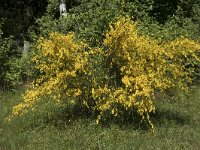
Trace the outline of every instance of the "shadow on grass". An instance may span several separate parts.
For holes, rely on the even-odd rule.
[[[159,109],[155,111],[157,112],[153,114],[151,114],[151,117],[155,126],[161,126],[166,125],[171,126],[176,125],[181,126],[190,124],[191,120],[191,117],[189,115],[183,114],[177,111],[173,110],[163,110]]]
[[[47,125],[53,126],[61,130],[66,128],[66,126],[71,126],[75,125],[76,121],[80,120],[85,123],[90,122],[95,122],[99,112],[95,112],[81,107],[79,106],[75,106],[73,107],[60,107],[56,109],[52,109],[52,108],[47,109],[45,113],[39,115],[34,115],[35,121],[31,121],[31,123],[27,124],[27,128],[34,128],[41,125],[41,122],[45,128],[46,124]],[[137,130],[141,130],[146,131],[150,129],[151,129],[151,127],[148,122],[147,120],[142,120],[141,116],[139,115],[135,109],[129,111],[121,109],[121,110],[118,116],[116,117],[108,115],[107,117],[102,118],[99,124],[101,127],[105,128],[109,128],[113,125],[117,125],[118,126],[122,129],[129,129],[131,128]],[[166,126],[181,126],[185,125],[190,124],[191,120],[189,115],[186,115],[174,110],[166,109],[168,110],[161,109],[157,109],[155,113],[150,114],[150,118],[155,127]],[[27,113],[27,117],[29,117],[30,119],[30,117]]]
[[[44,116],[44,123],[48,125],[52,125],[60,129],[66,128],[66,124],[67,126],[74,125],[77,119],[78,120],[83,120],[86,122],[89,120],[95,122],[97,117],[98,112],[93,112],[85,109],[81,109],[78,107],[74,107],[73,109],[65,108],[59,109],[59,111],[56,111],[50,115]],[[112,125],[116,125],[123,129],[131,128],[137,130],[141,130],[145,131],[150,129],[150,126],[147,120],[142,120],[141,116],[139,115],[138,114],[136,110],[133,110],[129,111],[122,111],[120,112],[118,117],[109,116],[109,117],[102,118],[102,119],[99,124],[101,126],[104,128],[108,128],[112,126]],[[176,112],[169,110],[157,110],[155,114],[151,114],[151,119],[154,125],[158,127],[159,126],[166,126],[164,125],[171,126],[182,126],[190,123],[190,118],[191,117],[182,115],[178,112]]]
[[[73,109],[71,108],[65,108],[61,109],[57,112],[53,113],[50,115],[44,117],[45,123],[46,124],[52,125],[60,129],[64,129],[67,124],[67,126],[74,125],[74,121],[75,122],[80,119],[86,122],[91,121],[95,122],[97,117],[98,112],[94,112],[84,109],[80,109],[80,107],[74,107]],[[124,111],[126,110],[120,112],[118,117],[116,117],[110,116],[102,119],[99,124],[101,126],[104,128],[108,128],[112,126],[113,124],[118,126],[123,129],[130,128],[137,130],[143,130],[145,131],[150,129],[150,126],[147,120],[142,120],[141,116],[139,115],[138,114],[136,110],[128,111]],[[152,121],[155,126],[156,127],[168,125],[166,126],[182,126],[190,123],[190,116],[185,115],[173,110],[160,110],[158,109],[154,114],[150,114],[151,118]]]

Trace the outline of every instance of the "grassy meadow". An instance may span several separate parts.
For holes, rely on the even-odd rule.
[[[4,122],[5,117],[10,113],[12,107],[20,101],[20,96],[23,91],[19,91],[14,93],[5,92],[0,94],[0,150],[44,150],[87,149],[109,149],[113,150],[132,149],[142,149],[147,150],[162,149],[183,149],[196,150],[200,148],[200,86],[194,89],[187,95],[179,94],[179,99],[161,99],[157,104],[157,112],[152,116],[155,126],[154,132],[141,127],[138,122],[136,127],[135,122],[116,123],[111,121],[104,125],[97,125],[94,118],[86,115],[73,115],[67,116],[64,112],[60,113],[54,113],[54,111],[50,114],[43,112],[43,109],[40,109],[39,113],[30,113],[20,118],[18,118],[9,123]],[[51,113],[51,110],[47,111]]]
[[[0,0],[0,150],[137,150],[200,150],[200,0],[74,0],[16,0],[10,1]],[[190,85],[188,93],[180,90]],[[5,119],[12,115],[14,115],[10,122]],[[67,8],[61,10],[61,5]],[[29,82],[34,83],[28,87]]]

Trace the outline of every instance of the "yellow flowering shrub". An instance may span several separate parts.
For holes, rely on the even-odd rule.
[[[200,44],[194,41],[181,37],[173,41],[165,43],[161,43],[144,35],[137,35],[137,23],[133,23],[129,17],[119,17],[117,21],[110,24],[110,29],[106,34],[102,48],[90,48],[85,44],[75,39],[74,33],[70,33],[66,35],[62,35],[57,33],[52,33],[48,39],[41,38],[38,42],[38,54],[32,58],[41,74],[32,84],[30,89],[23,95],[23,102],[13,108],[12,116],[24,114],[28,109],[33,109],[40,100],[45,98],[60,103],[75,103],[99,112],[96,122],[98,123],[102,118],[108,115],[115,117],[120,114],[120,108],[127,110],[135,109],[142,118],[148,122],[153,129],[153,124],[150,119],[150,113],[155,111],[155,107],[154,103],[156,99],[155,95],[156,91],[163,92],[167,89],[177,87],[182,89],[186,89],[188,85],[192,80],[192,76],[194,69],[191,63],[200,61],[199,53],[200,49]],[[186,66],[190,63],[190,67]]]
[[[186,66],[191,60],[200,61],[198,54],[200,51],[200,45],[196,42],[182,37],[168,43],[160,43],[144,35],[140,36],[137,33],[137,24],[132,22],[130,18],[123,17],[119,17],[118,21],[110,25],[110,31],[106,33],[106,37],[104,41],[104,47],[106,47],[105,54],[108,64],[108,69],[116,71],[116,69],[111,69],[116,67],[121,80],[118,80],[119,84],[115,87],[106,85],[92,89],[92,94],[96,102],[96,108],[100,111],[100,115],[98,116],[97,123],[106,113],[116,116],[119,114],[118,105],[122,106],[126,109],[136,108],[138,113],[142,116],[142,119],[147,120],[152,128],[154,128],[149,116],[150,113],[155,111],[155,107],[154,103],[156,99],[155,94],[156,91],[164,92],[166,89],[176,87],[183,89],[186,89],[188,84],[192,81],[191,75],[194,68],[187,68]]]
[[[37,79],[32,83],[30,88],[23,96],[23,102],[13,108],[13,115],[20,115],[24,113],[29,109],[35,107],[38,101],[42,99],[54,100],[55,102],[62,103],[62,102],[69,103],[74,103],[79,100],[82,94],[82,82],[79,82],[81,77],[85,74],[85,67],[87,64],[87,54],[85,50],[86,44],[75,40],[74,33],[69,33],[67,36],[56,33],[52,33],[48,39],[40,38],[38,42],[38,54],[33,57],[32,60],[36,64],[35,67],[39,70],[41,74],[38,79]]]

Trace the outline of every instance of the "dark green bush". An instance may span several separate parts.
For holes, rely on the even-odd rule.
[[[114,20],[114,18],[120,14],[120,4],[118,1],[98,0],[94,1],[84,0],[80,2],[78,6],[71,8],[66,16],[55,19],[53,14],[55,14],[54,9],[52,9],[51,3],[49,7],[48,7],[47,14],[41,18],[37,20],[37,22],[39,26],[39,31],[40,35],[47,37],[49,33],[54,32],[67,33],[70,31],[74,31],[78,37],[85,40],[93,46],[97,44],[97,41],[102,41],[104,35],[103,34],[108,27],[109,22],[113,20]]]
[[[0,87],[6,89],[12,88],[18,84],[20,80],[20,76],[21,64],[20,60],[21,54],[18,48],[18,46],[11,37],[7,38],[4,38],[0,37]]]
[[[19,85],[20,85],[30,77],[32,76],[31,67],[32,66],[28,63],[29,61],[29,56],[25,57],[22,56],[22,47],[21,49],[19,45],[13,38],[13,37],[6,38],[2,38],[1,34],[3,33],[0,29],[0,90],[13,90]]]

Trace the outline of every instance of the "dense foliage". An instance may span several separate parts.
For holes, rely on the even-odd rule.
[[[5,38],[5,39],[1,37],[2,33],[0,29],[0,88],[7,89],[12,88],[17,85],[20,81],[21,67],[19,59],[17,59],[21,57],[21,53],[19,51],[17,47],[17,45],[12,38],[13,37]]]

